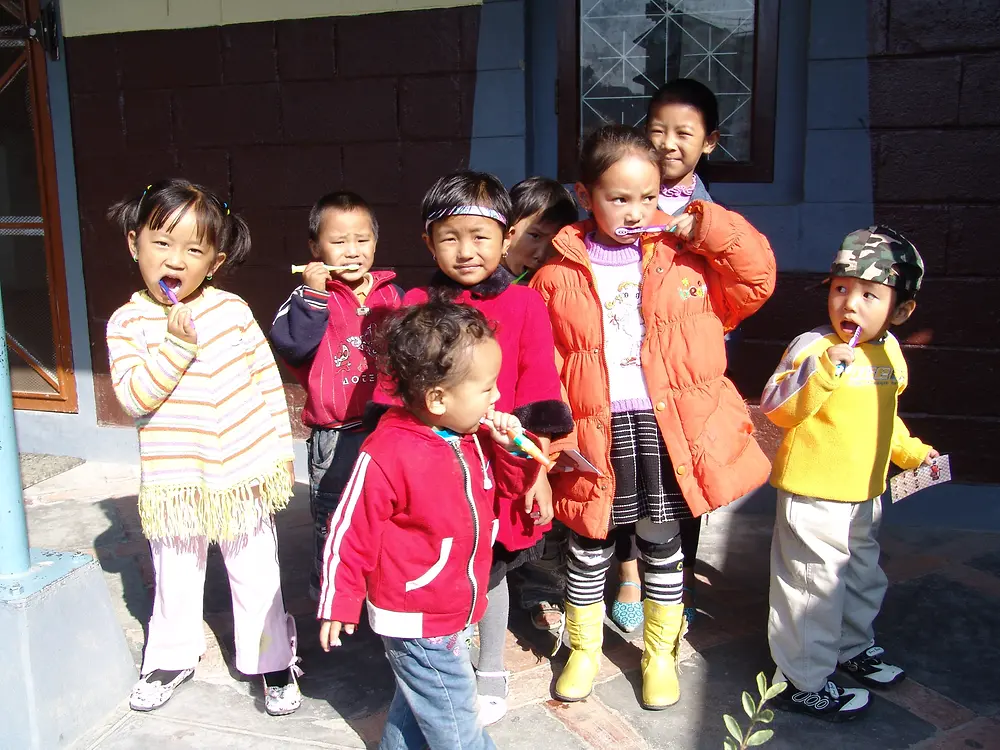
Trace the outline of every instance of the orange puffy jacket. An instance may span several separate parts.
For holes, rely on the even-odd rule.
[[[752,436],[753,425],[742,397],[726,376],[725,333],[761,307],[775,289],[775,260],[768,241],[740,215],[716,204],[694,201],[686,211],[700,215],[695,236],[687,243],[668,233],[643,236],[641,310],[646,330],[640,358],[654,412],[684,497],[694,516],[724,506],[767,481],[770,464]],[[596,540],[607,536],[616,483],[610,461],[611,414],[608,370],[605,361],[602,311],[583,237],[596,228],[591,220],[565,227],[552,242],[557,254],[537,272],[530,284],[545,298],[552,323],[564,399],[571,407],[576,426],[572,434],[552,443],[552,452],[575,446],[601,471],[603,476],[575,472],[550,474],[556,517],[579,534]],[[653,223],[669,223],[670,217],[658,212]]]

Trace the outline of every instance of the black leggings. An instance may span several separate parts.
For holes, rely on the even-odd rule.
[[[702,519],[698,518],[687,518],[679,520],[681,547],[683,554],[685,569],[694,570],[700,538]],[[640,553],[636,540],[634,523],[614,528],[613,533],[615,540],[615,558],[620,562],[629,562],[638,558]]]

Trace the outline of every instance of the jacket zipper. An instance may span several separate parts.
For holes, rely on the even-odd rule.
[[[469,627],[472,622],[478,599],[478,584],[475,578],[474,563],[480,540],[480,528],[479,517],[472,491],[472,482],[471,473],[468,465],[461,453],[461,443],[457,441],[453,442],[449,441],[458,459],[463,472],[465,488],[465,496],[470,508],[474,529],[474,540],[472,550],[467,567],[467,574],[470,582],[472,594],[472,600],[469,613],[465,627]]]

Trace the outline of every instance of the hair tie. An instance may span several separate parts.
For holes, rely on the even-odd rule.
[[[152,184],[148,184],[150,185],[147,185],[143,192],[137,205],[137,211],[141,206],[142,202],[145,196],[149,190],[152,186]]]
[[[230,213],[229,207],[227,202],[222,202],[222,205],[225,210],[225,215],[229,217]]]
[[[459,205],[438,210],[429,214],[425,222],[425,231],[429,230],[430,225],[434,222],[451,216],[460,215],[470,215],[481,216],[493,219],[505,227],[507,226],[507,220],[504,215],[492,208],[483,206],[473,205]]]

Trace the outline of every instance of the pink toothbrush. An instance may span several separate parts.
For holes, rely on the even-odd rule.
[[[665,225],[654,225],[656,226],[638,227],[620,227],[615,229],[615,235],[622,237],[639,234],[663,232],[676,232],[676,225],[669,227]]]
[[[171,288],[167,285],[162,278],[159,282],[160,287],[172,305],[180,304],[178,298]],[[194,322],[192,317],[191,324],[194,330]]]

